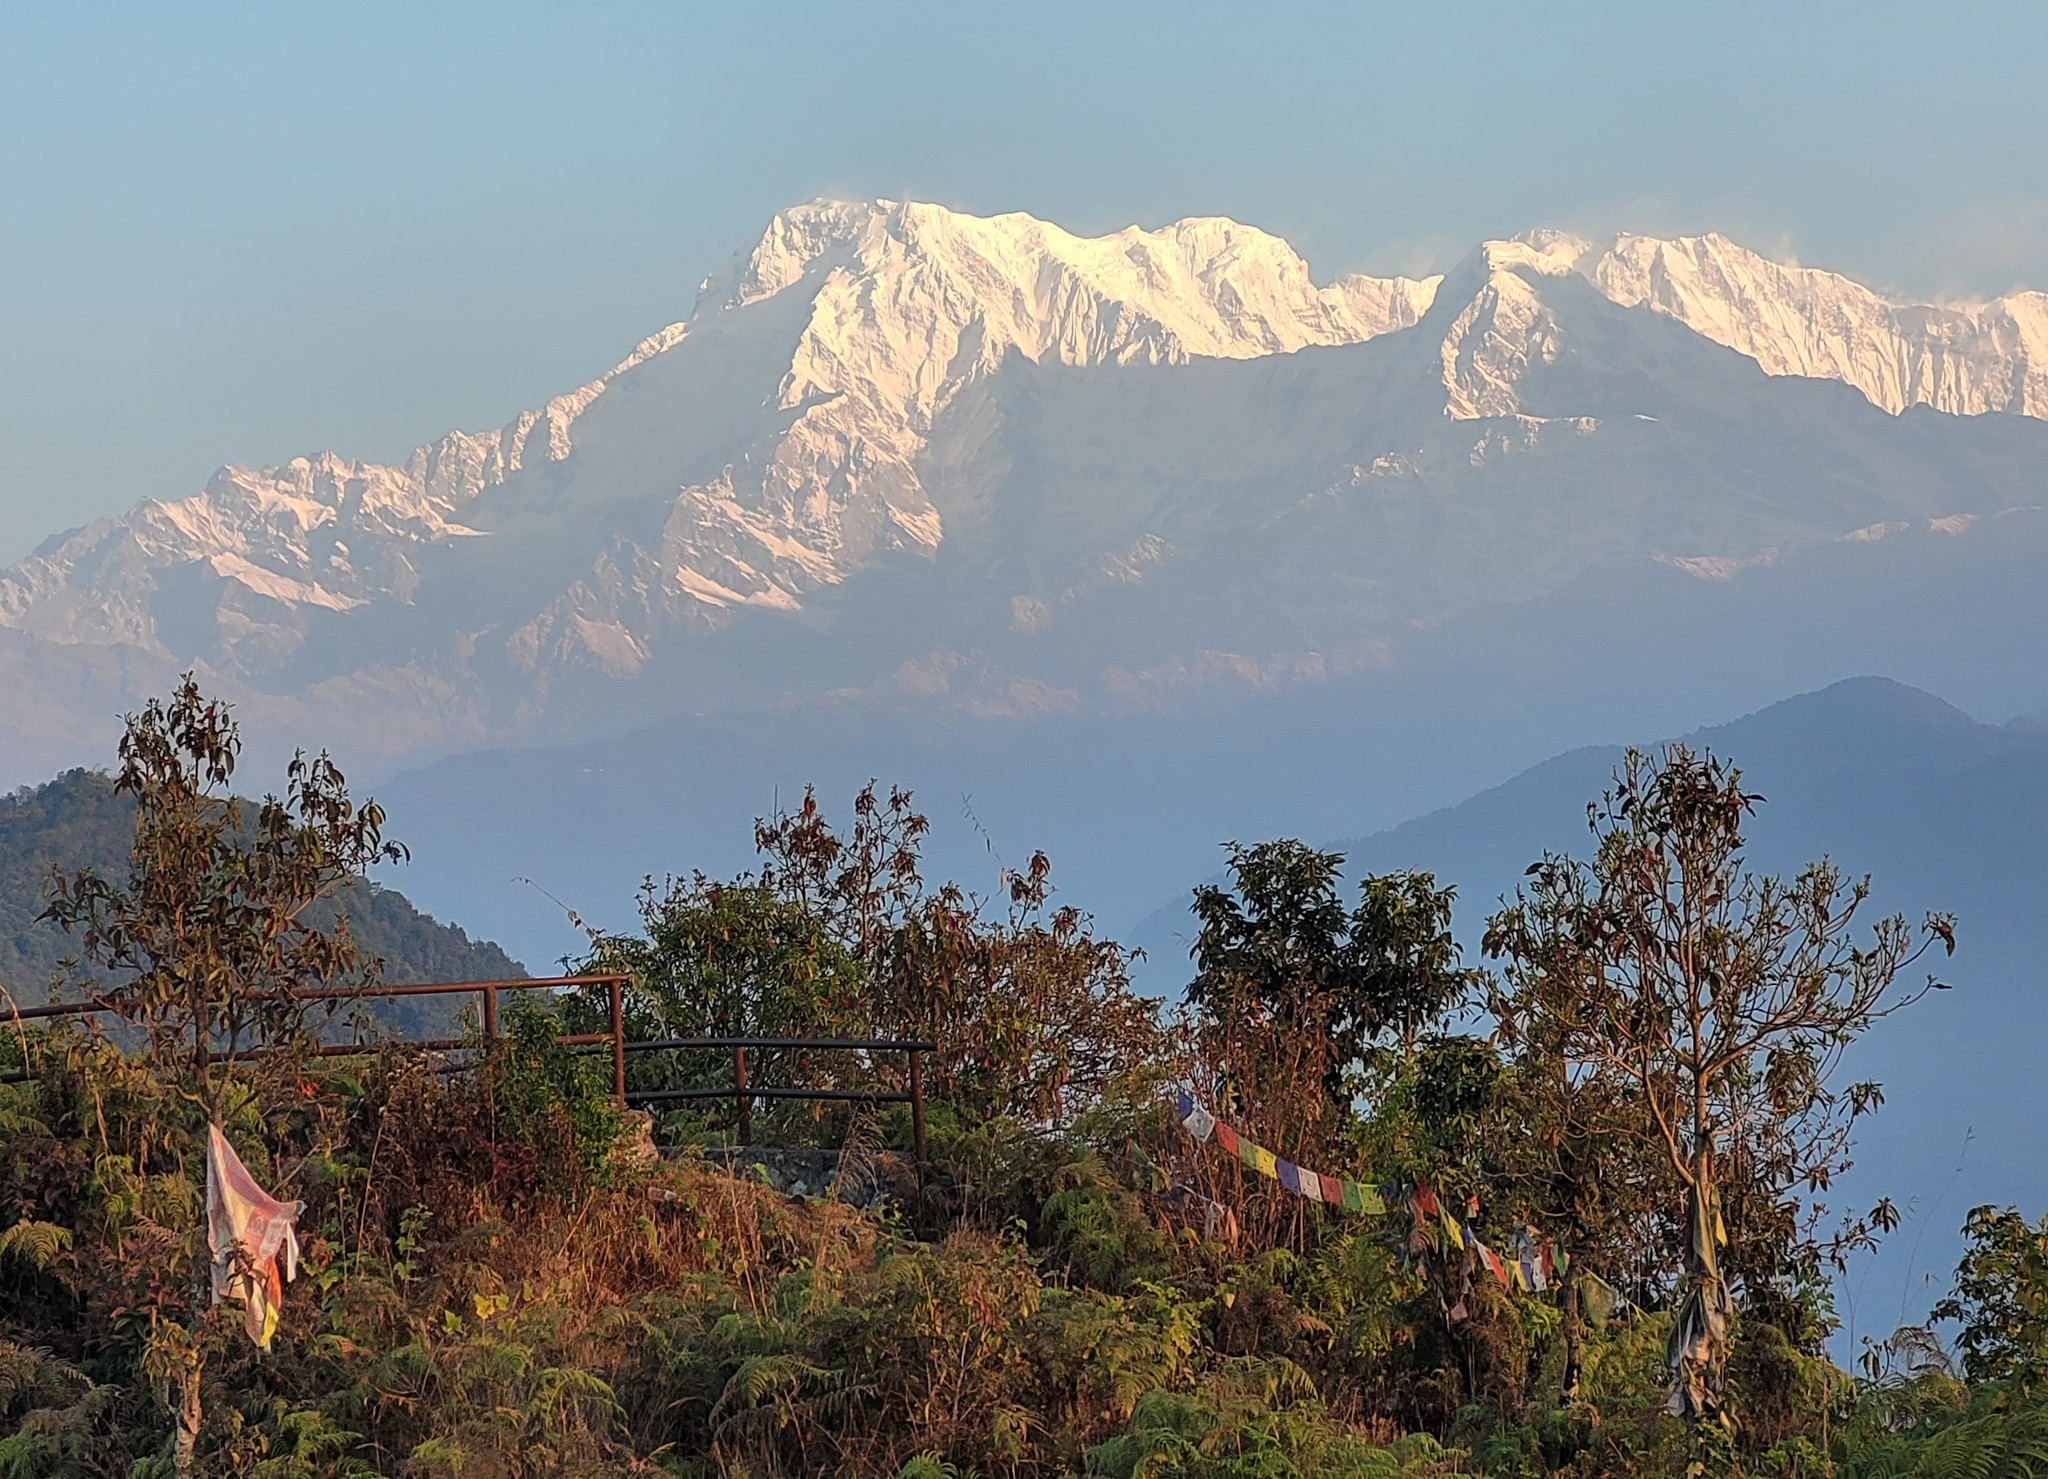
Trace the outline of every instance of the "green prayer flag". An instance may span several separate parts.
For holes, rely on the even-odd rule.
[[[1581,1306],[1594,1329],[1601,1330],[1626,1302],[1620,1293],[1595,1274],[1588,1272],[1580,1276],[1579,1287]]]
[[[1360,1212],[1364,1210],[1364,1205],[1361,1186],[1354,1181],[1345,1178],[1341,1183],[1341,1204],[1347,1211]]]

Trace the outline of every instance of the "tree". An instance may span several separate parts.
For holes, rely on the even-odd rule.
[[[1970,1244],[1959,1263],[1954,1290],[1931,1310],[1932,1320],[1959,1322],[1959,1340],[1965,1374],[1973,1382],[2006,1381],[2026,1395],[2048,1378],[2048,1216],[2032,1226],[2015,1210],[1980,1205],[1969,1212],[1964,1229]]]
[[[858,1038],[871,1036],[867,974],[816,909],[782,895],[757,876],[718,882],[700,874],[644,884],[639,898],[642,934],[597,936],[578,973],[624,972],[633,980],[625,999],[626,1028],[636,1040],[687,1037]],[[823,1054],[801,1049],[755,1049],[746,1054],[752,1080],[792,1087],[853,1087],[865,1067],[845,1052]],[[729,1054],[637,1054],[626,1064],[630,1089],[704,1089],[734,1085],[738,1064]],[[800,1116],[823,1118],[824,1105],[770,1101],[769,1119],[792,1123]],[[609,1011],[589,1001],[572,1010],[577,1030],[602,1030]]]
[[[586,968],[634,972],[637,1007],[666,1023],[749,1024],[782,1033],[934,1040],[925,1073],[927,1091],[954,1121],[972,1124],[1004,1118],[1034,1129],[1061,1128],[1125,1078],[1166,1075],[1158,1002],[1132,994],[1124,951],[1095,935],[1081,911],[1053,905],[1049,861],[1035,852],[1022,872],[1004,872],[1002,897],[984,901],[951,883],[929,888],[922,877],[920,847],[929,825],[905,790],[880,794],[872,783],[855,795],[851,828],[836,831],[810,791],[796,809],[757,821],[755,841],[764,861],[758,874],[715,885],[703,879],[644,894],[645,939],[598,938]],[[814,1073],[825,1065],[784,1057],[779,1069]],[[840,1059],[836,1074],[862,1067]]]
[[[293,757],[285,797],[267,796],[250,820],[229,788],[241,747],[228,705],[206,697],[188,673],[168,701],[153,700],[125,722],[116,790],[136,798],[135,842],[125,886],[89,870],[54,875],[45,917],[80,937],[82,962],[94,968],[97,992],[146,1042],[141,1065],[149,1081],[185,1107],[183,1116],[149,1124],[127,1165],[139,1177],[154,1160],[190,1179],[204,1163],[205,1130],[238,1108],[266,1109],[280,1100],[315,1038],[308,1024],[309,990],[374,979],[379,963],[356,949],[343,916],[330,931],[307,920],[309,908],[354,881],[369,864],[406,855],[382,835],[384,815],[374,802],[352,803],[343,776],[327,755]],[[191,1471],[201,1416],[199,1387],[205,1358],[210,1258],[198,1196],[156,1219],[134,1249],[117,1226],[98,1280],[135,1287],[131,1313],[150,1332],[147,1359],[176,1394],[178,1472]]]
[[[1456,887],[1438,887],[1432,872],[1403,871],[1361,879],[1359,903],[1350,919],[1345,959],[1354,981],[1337,1011],[1334,1028],[1339,1040],[1354,1057],[1364,1060],[1372,1046],[1391,1036],[1404,1060],[1412,1056],[1420,1034],[1447,1019],[1474,998],[1485,982],[1485,972],[1461,966],[1461,950],[1450,930]]]
[[[1514,1132],[1495,1141],[1500,1180],[1517,1215],[1550,1232],[1562,1252],[1560,1395],[1571,1401],[1579,1396],[1587,1312],[1581,1292],[1613,1281],[1641,1287],[1654,1282],[1669,1245],[1660,1211],[1684,1200],[1663,1153],[1643,1154],[1641,1096],[1618,1074],[1591,1072],[1571,1058],[1562,1039],[1569,1036],[1560,1017],[1520,1010],[1495,987],[1491,1004],[1505,1061],[1503,1093]],[[1519,961],[1510,982],[1525,986],[1533,974],[1555,979],[1592,969],[1568,940],[1549,935],[1540,960]]]
[[[1438,887],[1429,873],[1399,873],[1362,879],[1358,906],[1347,912],[1338,893],[1342,857],[1291,839],[1229,848],[1230,887],[1198,887],[1191,905],[1200,925],[1193,951],[1197,974],[1188,989],[1203,1064],[1248,1131],[1290,1158],[1333,1166],[1342,1141],[1357,1127],[1352,1105],[1376,1073],[1381,1090],[1412,1065],[1423,1034],[1455,1013],[1477,990],[1478,973],[1462,968],[1449,925],[1454,890]]]
[[[329,931],[306,919],[308,908],[351,884],[371,863],[404,859],[403,846],[383,839],[384,812],[372,801],[357,807],[349,797],[344,776],[324,752],[310,761],[300,751],[288,765],[286,798],[266,797],[249,827],[241,803],[228,789],[241,750],[239,732],[226,704],[205,697],[189,673],[168,702],[153,699],[125,722],[116,790],[136,800],[135,844],[125,887],[89,869],[51,877],[51,900],[41,916],[80,936],[82,960],[112,982],[98,993],[124,1020],[147,1034],[153,1066],[217,1121],[222,1086],[235,1072],[276,1074],[280,1056],[308,1045],[306,990],[372,977],[377,963],[357,950],[343,918]]]
[[[1849,882],[1826,858],[1806,866],[1790,882],[1749,872],[1744,859],[1744,827],[1759,801],[1727,762],[1674,744],[1655,759],[1631,750],[1606,795],[1587,812],[1597,845],[1590,863],[1551,855],[1529,869],[1529,882],[1488,923],[1485,950],[1508,961],[1507,983],[1493,1001],[1503,1042],[1554,1055],[1570,1093],[1600,1098],[1622,1114],[1590,1120],[1602,1165],[1625,1165],[1647,1147],[1661,1166],[1641,1172],[1646,1185],[1667,1174],[1684,1207],[1665,1207],[1685,1229],[1675,1271],[1683,1293],[1668,1354],[1674,1374],[1671,1407],[1693,1421],[1718,1417],[1733,1291],[1761,1308],[1786,1298],[1785,1284],[1815,1281],[1822,1258],[1837,1258],[1895,1220],[1884,1201],[1825,1240],[1814,1237],[1822,1194],[1845,1165],[1851,1123],[1882,1100],[1875,1083],[1834,1084],[1843,1053],[1863,1030],[1942,983],[1895,992],[1896,980],[1937,941],[1953,951],[1953,921],[1931,914],[1917,933],[1899,916],[1878,921],[1862,944],[1853,930],[1870,881]]]
[[[1359,905],[1347,915],[1337,893],[1342,857],[1289,839],[1228,848],[1231,888],[1198,887],[1191,907],[1201,925],[1193,951],[1197,972],[1187,999],[1214,1023],[1267,1023],[1291,1080],[1311,1060],[1331,1106],[1347,1105],[1358,1089],[1357,1075],[1391,1038],[1406,1057],[1423,1029],[1445,1019],[1473,995],[1480,973],[1459,967],[1459,949],[1448,928],[1456,890],[1438,887],[1428,872],[1401,872],[1362,879]]]

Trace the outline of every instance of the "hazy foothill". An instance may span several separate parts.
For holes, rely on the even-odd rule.
[[[1280,237],[1220,216],[1093,236],[918,202],[820,200],[785,210],[611,371],[487,432],[453,432],[391,462],[324,453],[249,467],[52,536],[1,576],[0,892],[0,1467],[10,1475],[1090,1475],[1142,1479],[1418,1474],[1864,1476],[2048,1474],[2048,1250],[2036,1142],[2048,745],[2039,723],[2048,296],[1911,303],[1714,236],[1526,234],[1479,244],[1439,274],[1314,276]],[[345,1002],[333,993],[559,971],[597,985]]]

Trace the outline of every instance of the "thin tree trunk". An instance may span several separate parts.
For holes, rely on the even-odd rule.
[[[177,1434],[174,1449],[174,1471],[182,1479],[187,1479],[195,1472],[196,1456],[196,1442],[202,1420],[201,1389],[203,1357],[195,1350],[188,1354],[180,1380],[179,1400],[177,1414]]]
[[[1581,1377],[1582,1341],[1582,1321],[1579,1296],[1580,1260],[1579,1249],[1572,1249],[1566,1271],[1563,1310],[1564,1361],[1561,1382],[1561,1396],[1567,1402],[1577,1401]]]
[[[173,1455],[175,1472],[179,1479],[190,1479],[196,1467],[196,1444],[202,1420],[201,1384],[205,1357],[200,1343],[211,1290],[210,1272],[202,1272],[192,1285],[190,1334],[177,1379],[176,1436]]]

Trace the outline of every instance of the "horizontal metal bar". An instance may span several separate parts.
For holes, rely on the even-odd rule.
[[[392,985],[363,988],[314,989],[296,994],[296,1000],[309,1001],[394,998],[421,995],[471,994],[483,991],[573,987],[631,981],[629,975],[608,974],[486,981]],[[88,1002],[46,1004],[0,1012],[0,1022],[9,1019],[27,1020],[118,1011],[114,1005],[100,998]]]
[[[631,978],[622,974],[604,974],[554,977],[381,986],[366,988],[337,988],[312,990],[296,994],[299,1000],[368,999],[423,995],[478,993],[487,990],[506,990],[569,987],[627,982]]]
[[[782,1099],[801,1100],[858,1101],[884,1103],[909,1103],[911,1096],[904,1092],[845,1090],[820,1090],[757,1087],[749,1084],[743,1091],[734,1087],[637,1091],[627,1091],[626,1100],[646,1102],[684,1100]]]
[[[313,1049],[313,1056],[325,1057],[373,1055],[386,1046],[408,1048],[430,1052],[456,1051],[472,1046],[468,1041],[461,1039],[415,1040],[394,1039],[387,1043],[359,1043],[323,1044]],[[241,1058],[260,1056],[263,1050],[257,1052],[240,1054]]]
[[[8,1019],[29,1020],[114,1011],[113,1007],[103,1001],[96,1000],[88,1003],[56,1003],[9,1010],[0,1015]]]
[[[936,1042],[917,1040],[871,1040],[774,1037],[706,1037],[628,1041],[625,1045],[626,1051],[683,1050],[709,1050],[739,1048],[936,1052]]]
[[[309,1050],[309,1056],[325,1058],[373,1055],[385,1047],[406,1048],[424,1052],[439,1053],[480,1050],[484,1044],[470,1039],[440,1039],[418,1040],[395,1038],[380,1042],[317,1044]],[[583,1045],[609,1042],[609,1033],[557,1036],[557,1045]],[[236,1053],[231,1058],[224,1054],[216,1061],[224,1065],[259,1060],[272,1056],[271,1050],[255,1049]],[[39,1076],[32,1070],[23,1070],[0,1075],[0,1084],[30,1082]]]

